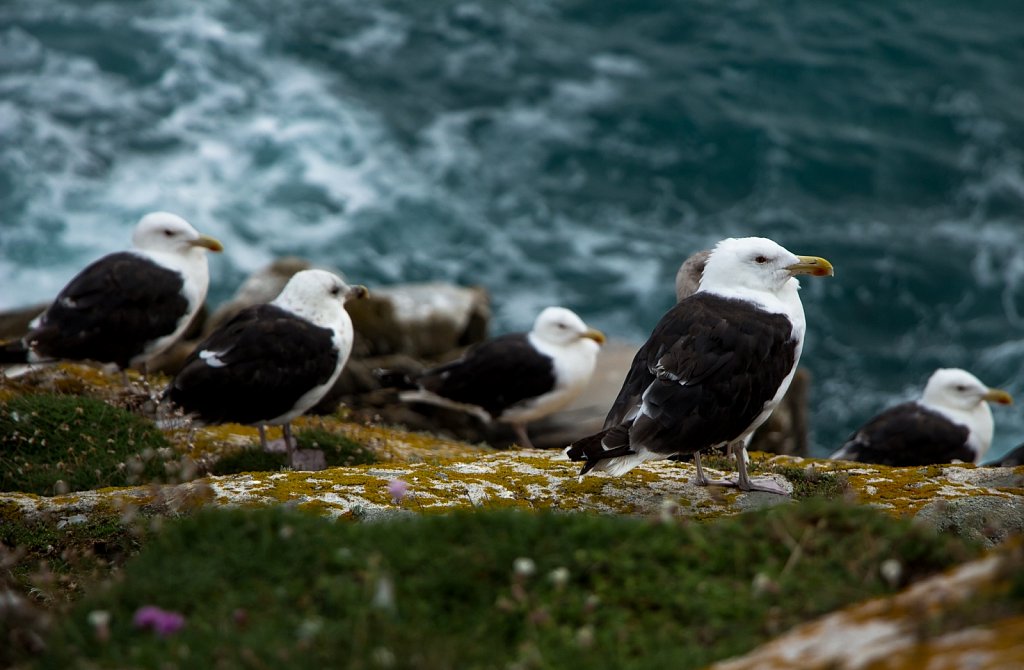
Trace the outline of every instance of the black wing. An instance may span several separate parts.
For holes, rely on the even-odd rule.
[[[757,310],[747,303],[699,292],[675,306],[664,316],[638,354],[606,421],[606,425],[629,422],[629,444],[662,453],[689,453],[738,438],[762,411],[795,365],[795,346],[792,325],[785,316]]]
[[[917,403],[912,402],[897,405],[880,413],[852,435],[833,458],[893,466],[916,466],[951,462],[955,460],[974,462],[975,452],[967,444],[970,430]]]
[[[181,291],[184,284],[182,275],[135,254],[120,252],[103,257],[87,267],[69,282],[40,319],[40,323],[25,339],[35,352],[43,357],[112,362],[124,368],[152,342],[174,332],[180,320],[188,311],[188,303]]]
[[[313,388],[327,382],[336,369],[339,352],[332,342],[332,330],[320,327],[272,305],[260,305],[245,309],[214,332],[195,349],[169,387],[167,395],[176,405],[208,422],[258,423],[278,417],[292,409],[300,397]],[[204,358],[202,352],[211,352]]]
[[[552,359],[537,351],[529,342],[526,334],[518,333],[498,337],[472,348],[460,359],[424,372],[417,380],[421,387],[437,395],[462,403],[477,405],[494,417],[498,417],[507,409],[522,401],[542,395],[552,390],[556,382]]]

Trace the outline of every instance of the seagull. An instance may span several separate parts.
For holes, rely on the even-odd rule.
[[[1005,391],[988,387],[966,370],[954,368],[937,369],[930,377],[919,400],[896,405],[880,413],[855,432],[840,449],[831,455],[830,459],[854,461],[895,466],[914,466],[954,462],[979,463],[990,448],[994,430],[994,423],[989,403],[1010,405],[1013,398]]]
[[[164,394],[169,400],[201,423],[238,423],[259,425],[262,448],[267,449],[264,425],[282,425],[289,464],[294,465],[294,441],[291,435],[290,422],[317,404],[332,387],[350,355],[354,334],[351,320],[344,306],[348,299],[366,297],[366,287],[348,285],[338,276],[324,270],[305,270],[294,275],[276,299],[269,303],[246,308],[218,328],[196,347]]]
[[[708,257],[697,292],[677,303],[662,318],[638,353],[600,432],[571,444],[565,452],[572,461],[585,461],[580,476],[598,469],[618,477],[645,461],[666,458],[678,454],[694,454],[698,485],[716,484],[786,494],[774,481],[764,485],[752,483],[746,469],[746,447],[754,430],[764,422],[783,397],[795,373],[804,342],[805,321],[796,275],[833,276],[833,266],[823,258],[795,255],[770,239],[752,237],[725,239],[718,243]],[[738,481],[708,481],[701,464],[700,452],[735,442]]]
[[[135,227],[132,238],[133,249],[104,256],[83,269],[60,292],[54,301],[30,326],[30,331],[19,340],[0,345],[0,365],[45,363],[60,360],[87,360],[114,365],[121,370],[145,364],[172,344],[182,335],[205,300],[209,282],[207,251],[220,252],[224,248],[216,239],[199,233],[183,218],[167,212],[154,212],[144,216]]]
[[[589,382],[594,371],[599,349],[606,339],[601,332],[587,326],[581,318],[569,309],[553,306],[545,309],[538,315],[530,332],[507,334],[472,347],[459,359],[412,376],[383,370],[377,372],[383,384],[408,388],[400,394],[400,399],[407,402],[422,402],[460,410],[475,415],[485,423],[497,420],[511,425],[522,447],[533,448],[526,429],[527,424],[564,408],[581,394]]]

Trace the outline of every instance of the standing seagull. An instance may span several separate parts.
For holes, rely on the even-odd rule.
[[[1012,397],[1003,390],[989,388],[973,375],[962,369],[937,369],[931,376],[919,400],[898,404],[877,415],[852,435],[830,458],[893,466],[915,466],[959,461],[979,464],[990,447],[994,430],[993,418],[988,403],[1012,404]]]
[[[0,346],[0,364],[39,363],[62,359],[88,360],[115,365],[122,370],[145,363],[175,342],[183,333],[205,300],[209,282],[207,251],[220,252],[223,247],[216,239],[199,233],[181,217],[164,212],[146,214],[137,224],[132,237],[133,249],[104,256],[87,267],[72,279],[42,315],[33,321],[30,332],[21,339]]]
[[[471,348],[461,358],[411,377],[382,370],[381,376],[383,384],[403,386],[416,389],[400,393],[402,401],[427,403],[456,409],[474,414],[486,423],[495,420],[510,424],[522,446],[533,449],[525,424],[562,409],[581,394],[589,382],[595,368],[598,351],[605,338],[601,332],[589,327],[573,311],[560,307],[548,307],[539,314],[530,332],[503,335]]]
[[[363,286],[350,286],[334,274],[321,270],[305,270],[294,275],[277,298],[270,303],[248,307],[218,328],[197,346],[164,394],[187,413],[205,423],[258,424],[262,447],[267,448],[264,425],[283,425],[289,464],[293,464],[294,443],[291,437],[290,422],[317,404],[334,384],[349,356],[353,341],[353,325],[343,305],[347,299],[364,297],[368,292]]]
[[[785,493],[777,486],[753,485],[746,471],[745,446],[754,430],[768,417],[784,395],[794,375],[803,345],[806,324],[795,275],[832,276],[832,264],[821,258],[795,255],[766,238],[739,238],[720,241],[707,260],[698,291],[666,312],[636,356],[601,432],[573,443],[566,451],[571,460],[585,462],[580,475],[600,469],[618,477],[646,460],[663,459],[676,454],[694,454],[699,486],[711,483],[733,485],[741,489]],[[700,451],[738,441],[738,482],[710,482],[702,471]]]

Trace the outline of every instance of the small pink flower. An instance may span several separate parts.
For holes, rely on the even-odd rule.
[[[401,479],[393,479],[388,482],[387,489],[389,494],[396,504],[401,502],[408,492],[408,483]]]
[[[164,610],[158,607],[150,605],[138,609],[133,618],[133,623],[136,628],[151,629],[161,637],[167,637],[177,632],[185,626],[185,617],[179,613]]]

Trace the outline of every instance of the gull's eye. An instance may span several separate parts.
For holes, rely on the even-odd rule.
[[[333,296],[337,296],[340,295],[341,289],[339,286],[332,286],[330,290],[330,294]]]
[[[768,260],[767,256],[759,255],[754,259],[756,263],[761,264],[765,264]]]
[[[964,392],[968,390],[966,385],[960,384],[962,385],[958,385],[955,387],[958,392]]]
[[[559,329],[564,330],[568,328],[568,327],[566,324],[562,323],[556,323],[556,325]]]
[[[164,228],[163,233],[166,237],[173,237],[175,234],[173,230],[169,229],[165,229]]]

